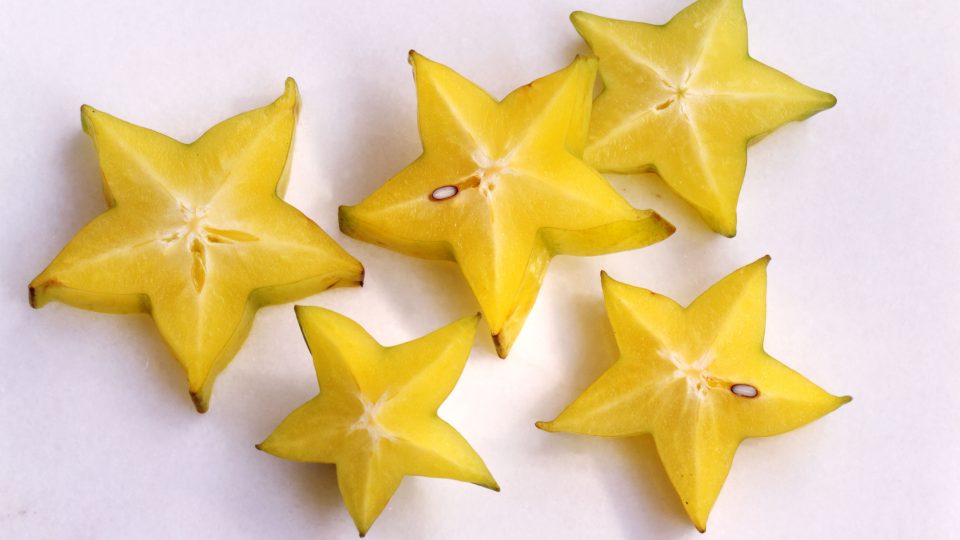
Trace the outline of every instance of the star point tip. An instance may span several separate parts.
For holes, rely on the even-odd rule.
[[[491,335],[498,357],[502,359],[506,359],[509,352],[510,346],[505,344],[501,338],[501,333],[496,333]]]
[[[28,293],[29,305],[34,309],[38,309],[39,307],[37,303],[36,291],[35,287],[31,284],[32,285],[28,285]]]
[[[578,22],[581,22],[585,20],[590,17],[590,13],[580,10],[572,11],[569,16],[569,20],[576,26]]]
[[[189,393],[191,398],[198,413],[202,414],[207,412],[209,408],[209,403],[207,399],[203,396],[201,392],[190,391]]]

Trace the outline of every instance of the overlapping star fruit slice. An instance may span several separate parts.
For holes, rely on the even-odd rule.
[[[737,223],[736,208],[746,169],[748,146],[787,122],[803,120],[836,104],[834,96],[806,86],[748,56],[746,20],[741,0],[698,0],[662,26],[606,18],[582,12],[572,13],[571,21],[599,59],[599,72],[605,88],[596,101],[583,159],[602,172],[624,173],[655,172],[682,198],[693,205],[715,232],[734,237]]]
[[[557,254],[595,255],[643,247],[669,236],[675,228],[653,211],[633,209],[595,170],[580,160],[587,133],[597,60],[580,57],[564,69],[519,88],[499,101],[452,70],[411,51],[419,106],[418,115],[423,154],[357,206],[340,207],[340,227],[346,234],[414,256],[455,261],[477,299],[491,329],[498,354],[505,358],[534,302],[550,259]]]
[[[453,389],[461,374],[475,338],[479,315],[465,318],[412,341],[389,347],[382,346],[357,323],[339,314],[321,308],[297,306],[296,310],[301,329],[313,357],[320,389],[319,395],[291,413],[258,448],[279,457],[296,461],[335,464],[338,483],[345,504],[361,535],[365,535],[395,492],[404,476],[446,478],[472,483],[497,491],[499,487],[481,459],[461,435],[437,415],[437,410]]]
[[[85,106],[81,109],[83,128],[96,144],[108,209],[84,226],[29,287],[31,305],[39,308],[51,300],[106,313],[149,313],[165,342],[187,373],[190,394],[199,412],[206,411],[215,377],[229,363],[247,335],[257,309],[263,305],[287,302],[337,286],[362,284],[364,267],[335,243],[320,227],[281,198],[286,185],[295,126],[299,109],[299,96],[295,82],[289,78],[282,96],[266,107],[244,113],[216,125],[189,145]]]
[[[604,436],[627,437],[651,434],[664,467],[691,520],[700,531],[705,531],[708,515],[729,472],[736,448],[745,438],[771,436],[799,428],[850,401],[850,396],[833,396],[767,354],[763,347],[765,324],[766,269],[769,258],[765,257],[725,277],[685,308],[665,296],[613,280],[604,274],[602,280],[606,308],[620,352],[620,359],[551,422],[539,422],[536,426],[548,431]]]

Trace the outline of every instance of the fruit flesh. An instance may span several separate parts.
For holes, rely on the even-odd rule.
[[[499,491],[499,487],[479,456],[456,430],[437,416],[437,410],[452,390],[460,376],[475,337],[479,316],[465,318],[415,340],[392,347],[381,346],[359,325],[346,317],[321,308],[297,306],[297,317],[313,358],[321,394],[290,414],[258,448],[284,459],[335,464],[339,487],[348,510],[363,537],[392,496],[404,476],[411,475],[461,480]]]
[[[149,313],[171,351],[187,372],[190,393],[199,412],[206,410],[215,377],[233,357],[249,331],[256,310],[262,305],[285,302],[336,286],[361,284],[364,269],[313,222],[280,198],[285,183],[300,97],[291,78],[283,95],[271,105],[242,114],[218,124],[193,143],[184,144],[153,131],[123,121],[84,105],[81,111],[84,129],[96,144],[109,209],[84,227],[29,287],[31,304],[37,308],[53,300],[104,313]]]
[[[535,299],[550,259],[557,254],[592,255],[646,246],[670,235],[674,228],[654,212],[633,209],[603,178],[580,159],[586,136],[596,64],[592,59],[579,58],[566,68],[519,88],[499,102],[448,67],[412,53],[419,107],[419,122],[424,154],[358,205],[340,209],[340,225],[345,234],[415,256],[456,261],[475,295],[490,326],[499,355],[505,358]]]
[[[722,279],[685,309],[667,297],[602,276],[605,302],[620,352],[620,359],[553,421],[537,423],[541,429],[601,436],[625,436],[652,435],[664,466],[691,520],[699,530],[705,531],[707,519],[730,468],[737,447],[744,438],[770,436],[796,429],[850,401],[849,396],[835,397],[763,352],[765,317],[766,257]]]
[[[676,193],[695,207],[713,230],[730,237],[736,234],[736,208],[746,168],[747,146],[786,123],[801,120],[835,105],[835,97],[801,84],[788,76],[749,57],[746,22],[741,0],[698,0],[662,26],[610,19],[582,12],[572,13],[571,21],[599,58],[599,70],[605,88],[594,104],[594,111],[584,158],[601,171],[621,173],[657,172]]]

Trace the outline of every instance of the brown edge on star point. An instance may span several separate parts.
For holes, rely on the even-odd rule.
[[[203,398],[199,392],[190,391],[189,393],[192,400],[198,413],[202,414],[207,412],[209,408],[209,402],[204,402]]]
[[[508,352],[503,350],[500,335],[502,334],[499,333],[495,334],[491,334],[492,339],[494,343],[495,349],[499,358],[503,359],[507,359]]]

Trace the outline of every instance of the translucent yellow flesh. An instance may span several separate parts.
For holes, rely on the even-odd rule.
[[[557,254],[590,255],[642,247],[671,235],[673,227],[654,212],[635,210],[579,157],[585,144],[596,61],[579,57],[569,67],[520,88],[499,102],[452,70],[414,53],[411,57],[416,78],[423,154],[359,205],[340,208],[340,228],[349,235],[416,256],[457,261],[488,320],[500,355],[505,357],[532,306],[550,258]],[[430,196],[444,186],[456,186],[456,195],[439,200]]]
[[[339,285],[359,284],[364,269],[307,217],[280,199],[297,116],[299,96],[291,78],[282,97],[269,106],[236,116],[214,127],[193,143],[185,144],[85,106],[82,111],[83,127],[93,140],[98,152],[109,209],[84,227],[30,286],[32,304],[38,307],[53,299],[91,310],[115,313],[148,312],[154,318],[161,335],[188,374],[190,392],[199,410],[206,410],[215,375],[229,362],[247,334],[255,311],[260,305],[290,301]]]
[[[353,320],[320,308],[297,306],[297,315],[305,338],[313,356],[320,389],[319,395],[290,414],[258,448],[285,459],[336,464],[339,487],[345,503],[361,535],[366,533],[394,493],[403,477],[409,475],[454,479],[500,490],[481,459],[457,431],[437,416],[437,410],[452,390],[459,378],[474,340],[479,316],[465,318],[418,339],[392,347],[383,347]]]
[[[603,286],[607,309],[620,351],[620,359],[552,422],[538,423],[542,429],[605,436],[630,436],[652,434],[665,469],[697,529],[705,530],[707,517],[728,473],[737,446],[744,438],[769,436],[796,429],[836,409],[851,399],[831,395],[763,352],[767,257],[726,276],[685,309],[667,297],[604,277]],[[737,395],[735,389],[755,389],[756,397]]]
[[[572,14],[573,24],[599,58],[599,71],[606,88],[594,104],[593,117],[584,157],[587,162],[605,172],[629,173],[654,170],[682,197],[696,207],[713,230],[732,237],[736,231],[736,206],[746,167],[747,144],[788,122],[801,120],[835,105],[835,97],[800,84],[786,75],[755,60],[748,56],[746,23],[741,0],[699,0],[675,16],[668,24],[661,26],[609,19],[581,12]]]

